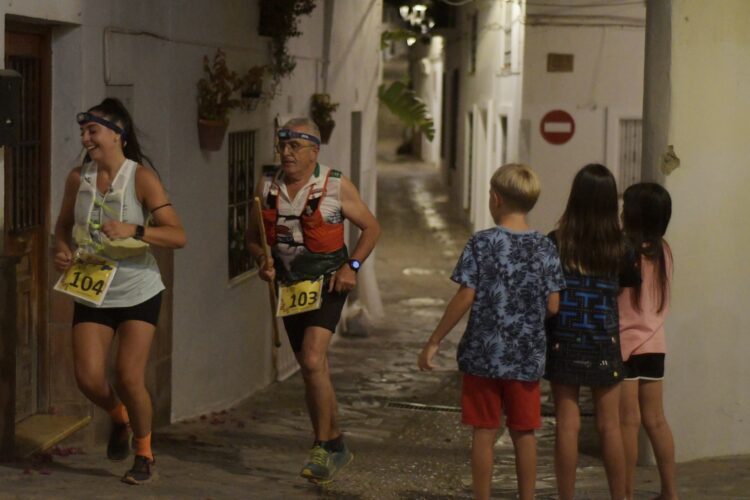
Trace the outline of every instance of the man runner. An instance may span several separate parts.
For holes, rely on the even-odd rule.
[[[348,292],[355,287],[359,268],[372,251],[380,234],[380,225],[361,199],[355,186],[337,170],[319,164],[320,133],[315,123],[305,117],[289,120],[278,132],[278,151],[281,157],[281,165],[278,171],[265,175],[256,192],[262,201],[262,219],[272,257],[266,259],[257,224],[257,213],[252,214],[248,232],[248,246],[259,267],[259,278],[277,283],[282,308],[284,325],[304,379],[307,405],[315,436],[307,462],[301,470],[301,476],[315,482],[329,482],[338,470],[350,462],[353,456],[344,442],[338,423],[337,401],[330,377],[327,350],[340,318]],[[348,220],[362,231],[350,256],[344,241],[344,220]],[[319,308],[311,310],[311,305],[320,301]]]

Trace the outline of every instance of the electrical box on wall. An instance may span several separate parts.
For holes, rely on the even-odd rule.
[[[574,62],[574,54],[548,53],[547,56],[547,72],[573,72]]]
[[[22,76],[17,72],[13,70],[0,70],[0,146],[12,146],[17,145],[20,139],[21,86],[22,84]]]

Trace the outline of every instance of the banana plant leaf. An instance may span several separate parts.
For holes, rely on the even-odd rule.
[[[379,88],[379,99],[389,110],[407,126],[419,128],[425,135],[429,141],[433,140],[435,133],[434,123],[425,103],[416,94],[413,90],[409,89],[407,85],[400,81],[395,81],[388,85],[382,84]]]

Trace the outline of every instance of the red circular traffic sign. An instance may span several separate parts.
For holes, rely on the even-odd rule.
[[[564,144],[570,140],[574,134],[575,130],[575,122],[572,116],[564,110],[553,110],[545,114],[540,123],[540,132],[543,138],[551,144],[558,145]]]

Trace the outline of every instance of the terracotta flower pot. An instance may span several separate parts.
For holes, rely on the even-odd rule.
[[[222,121],[198,119],[198,131],[200,148],[209,151],[217,151],[221,149],[226,131],[229,123]]]
[[[324,144],[328,144],[330,138],[333,130],[335,126],[335,122],[327,122],[329,123],[319,124],[318,125],[321,135],[321,142]]]

